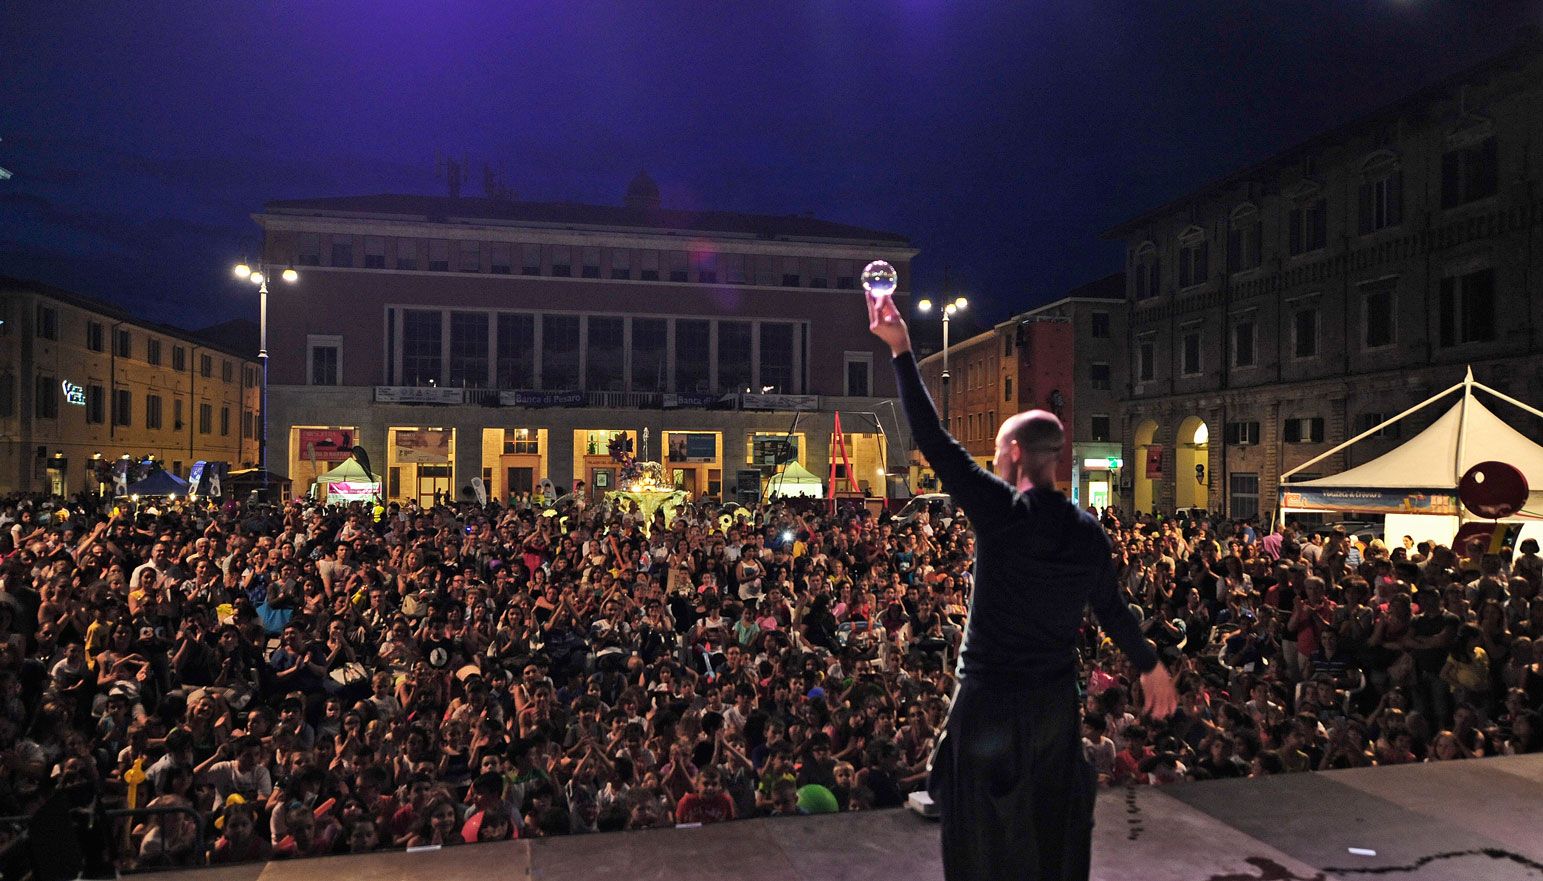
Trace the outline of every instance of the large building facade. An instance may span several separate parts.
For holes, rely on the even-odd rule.
[[[1205,508],[1240,518],[1271,513],[1281,474],[1461,380],[1470,364],[1479,380],[1524,400],[1543,399],[1543,119],[1538,100],[1543,81],[1543,52],[1529,44],[1123,224],[1110,234],[1126,241],[1130,344],[1123,432],[1129,507],[1141,511]],[[1315,473],[1331,473],[1384,453],[1439,414],[1430,413],[1317,463]]]
[[[94,463],[128,456],[138,461],[153,455],[174,473],[184,477],[195,460],[224,461],[235,467],[258,460],[259,366],[250,356],[209,342],[188,331],[145,322],[112,305],[52,287],[18,279],[0,278],[0,492],[50,492],[65,495],[96,488]]]
[[[357,443],[367,448],[392,500],[432,501],[436,493],[464,494],[476,477],[494,499],[532,490],[544,479],[598,493],[615,488],[618,474],[607,447],[617,434],[631,440],[638,455],[660,461],[672,483],[698,496],[755,497],[778,464],[791,456],[822,477],[835,467],[863,492],[886,495],[891,466],[904,463],[892,408],[877,406],[895,393],[883,346],[868,333],[859,275],[868,260],[886,259],[898,268],[904,302],[914,250],[902,236],[801,217],[671,211],[660,207],[657,188],[641,174],[620,206],[526,203],[482,198],[383,196],[274,202],[259,215],[267,264],[299,268],[299,284],[270,286],[270,461],[288,470],[299,492]],[[841,414],[842,444],[833,444],[836,412]]]

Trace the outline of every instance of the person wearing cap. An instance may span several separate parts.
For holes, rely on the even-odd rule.
[[[959,659],[954,703],[929,769],[928,792],[941,810],[944,875],[950,881],[996,878],[1010,865],[1023,877],[1050,879],[1088,878],[1095,776],[1080,747],[1075,644],[1089,602],[1102,625],[1140,672],[1147,712],[1160,719],[1172,713],[1178,701],[1171,678],[1143,637],[1118,588],[1109,539],[1100,525],[1056,489],[1055,475],[1064,450],[1065,433],[1056,415],[1036,410],[1010,417],[997,432],[995,475],[984,470],[940,423],[912,353],[907,327],[892,298],[866,293],[870,331],[890,347],[900,395],[916,445],[976,530],[975,581]]]

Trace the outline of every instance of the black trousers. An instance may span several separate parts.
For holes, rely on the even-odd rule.
[[[1008,693],[966,681],[960,687],[932,761],[928,790],[941,812],[943,861],[946,881],[975,881],[979,879],[1031,879],[1037,881],[1087,881],[1097,775],[1083,756],[1079,727],[1079,697],[1073,680]]]

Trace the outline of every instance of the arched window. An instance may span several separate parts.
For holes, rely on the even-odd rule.
[[[1157,296],[1160,291],[1160,261],[1155,244],[1146,240],[1135,249],[1133,259],[1132,272],[1135,282],[1135,298],[1139,301]]]
[[[1262,220],[1257,206],[1251,203],[1244,203],[1233,210],[1230,216],[1227,255],[1227,268],[1229,273],[1236,273],[1258,268],[1262,265]]]
[[[1179,239],[1179,279],[1178,284],[1181,289],[1201,284],[1207,281],[1209,276],[1209,258],[1208,243],[1203,229],[1197,226],[1191,226],[1182,233]]]
[[[1403,190],[1402,174],[1396,154],[1386,150],[1379,150],[1364,159],[1361,165],[1361,179],[1358,192],[1358,233],[1364,235],[1398,225],[1402,222]]]

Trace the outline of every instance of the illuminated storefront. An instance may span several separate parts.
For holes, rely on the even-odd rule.
[[[429,427],[390,427],[388,431],[387,456],[387,497],[394,501],[416,500],[420,505],[433,505],[437,499],[455,499],[460,497],[454,474],[455,432],[453,428]]]
[[[585,482],[588,495],[594,499],[602,498],[604,494],[617,488],[620,467],[610,453],[610,442],[619,436],[632,441],[635,455],[640,459],[644,458],[637,431],[620,429],[586,429],[574,431],[574,463],[572,478],[575,486],[580,479]]]
[[[693,497],[700,495],[717,496],[722,492],[722,431],[664,431],[663,436],[664,464],[667,480]]]
[[[482,433],[482,478],[488,499],[508,503],[511,498],[534,491],[542,478],[549,473],[548,457],[549,453],[548,430],[544,428],[483,428]]]

